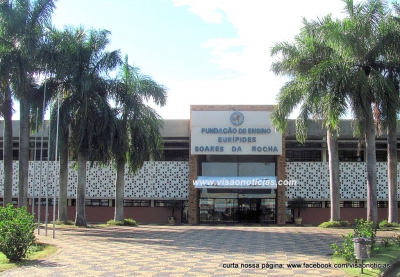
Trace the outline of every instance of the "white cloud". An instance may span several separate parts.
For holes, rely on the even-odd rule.
[[[330,13],[339,16],[343,8],[343,2],[339,0],[302,0],[276,1],[256,0],[248,1],[216,0],[172,0],[176,6],[188,6],[190,11],[196,14],[205,21],[217,24],[225,20],[233,25],[237,30],[237,37],[206,40],[202,46],[210,49],[211,57],[209,62],[216,64],[218,69],[228,70],[228,74],[224,74],[222,80],[212,81],[201,81],[193,80],[170,86],[171,91],[168,111],[173,111],[177,115],[163,113],[164,118],[189,118],[189,104],[274,104],[276,96],[285,79],[273,75],[270,70],[273,59],[270,55],[270,50],[274,43],[293,40],[294,36],[298,34],[302,24],[302,18],[313,19],[320,18]],[[177,114],[180,107],[186,107],[187,111]],[[180,99],[175,99],[175,95],[180,95]],[[175,107],[170,107],[175,103],[180,103]]]
[[[218,9],[218,2],[216,1],[192,0],[173,0],[174,5],[178,7],[183,6],[189,6],[189,10],[194,13],[198,15],[200,18],[207,22],[212,23],[221,23],[225,17],[222,11]]]

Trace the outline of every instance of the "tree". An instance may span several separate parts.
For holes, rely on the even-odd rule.
[[[105,30],[92,30],[86,31],[81,27],[74,29],[68,28],[63,32],[67,42],[62,49],[65,63],[63,69],[59,69],[64,87],[68,88],[61,99],[59,115],[60,119],[60,141],[71,146],[72,154],[78,159],[78,176],[75,225],[80,226],[86,226],[85,208],[86,178],[86,161],[105,163],[110,160],[110,152],[115,126],[114,113],[108,101],[111,88],[110,82],[106,77],[109,71],[114,69],[121,61],[118,51],[104,51],[109,43],[109,32]],[[70,132],[70,142],[66,142],[68,135],[68,128]],[[60,160],[66,159],[60,155]]]
[[[387,132],[387,157],[388,179],[387,183],[388,185],[388,222],[398,222],[397,188],[397,114],[399,107],[400,101],[398,93],[399,91],[399,72],[393,69],[400,63],[397,60],[396,65],[389,65],[389,67],[382,69],[382,73],[389,85],[393,85],[393,88],[387,89],[386,92],[385,98],[378,100],[374,111],[374,115],[377,121],[379,135],[380,134],[385,131]]]
[[[275,44],[271,51],[272,56],[280,55],[280,60],[276,62],[272,65],[272,70],[275,74],[291,76],[291,80],[286,83],[281,89],[278,96],[278,102],[272,114],[273,123],[283,132],[285,132],[288,117],[297,106],[300,106],[300,113],[296,121],[296,137],[303,144],[307,136],[307,124],[310,118],[317,120],[322,120],[324,126],[327,130],[327,140],[329,155],[330,189],[331,209],[331,220],[340,220],[340,190],[338,146],[337,133],[338,135],[340,117],[344,114],[347,106],[346,102],[346,98],[341,89],[340,83],[332,72],[338,68],[337,64],[332,62],[334,53],[330,47],[319,40],[315,33],[315,22],[309,22],[303,20],[304,25],[300,34],[295,37],[295,43],[290,43],[286,42]],[[323,21],[330,21],[330,17],[326,17]]]
[[[19,162],[19,188],[18,207],[27,206],[28,173],[29,161],[29,145],[30,129],[29,120],[32,89],[35,85],[35,76],[42,70],[44,70],[44,65],[39,63],[37,58],[40,47],[44,40],[44,26],[50,22],[52,12],[55,7],[53,0],[39,0],[35,1],[23,0],[16,0],[12,1],[0,1],[0,16],[2,23],[3,34],[5,39],[10,38],[8,42],[8,50],[12,55],[12,65],[10,79],[15,97],[20,101],[20,139]]]
[[[142,74],[138,68],[133,67],[128,64],[128,57],[126,56],[117,78],[117,82],[115,88],[116,113],[117,121],[114,138],[112,151],[116,165],[115,212],[114,221],[124,221],[124,216],[123,201],[125,164],[128,163],[130,173],[135,173],[142,167],[145,161],[150,159],[151,157],[157,159],[162,155],[163,146],[162,137],[160,132],[161,126],[161,119],[154,109],[149,107],[146,102],[152,99],[155,104],[161,106],[165,105],[166,101],[166,90],[163,86],[158,84],[148,76]]]
[[[13,136],[12,127],[12,93],[10,85],[11,63],[11,58],[12,54],[10,51],[11,47],[9,45],[10,38],[7,38],[6,26],[4,26],[3,21],[0,21],[0,84],[1,104],[0,113],[4,119],[3,144],[3,155],[4,177],[4,190],[3,205],[7,207],[7,204],[12,203],[12,186],[13,164],[13,144],[12,140]],[[4,8],[0,3],[0,9]]]
[[[381,116],[383,130],[387,129],[387,138],[388,142],[387,146],[388,178],[388,222],[398,222],[397,187],[397,115],[400,104],[399,94],[400,82],[400,70],[399,66],[400,62],[400,55],[399,51],[400,39],[400,6],[395,3],[394,8],[395,14],[388,20],[381,30],[386,35],[382,36],[379,44],[384,45],[385,67],[382,74],[384,75],[389,83],[393,84],[393,88],[386,90],[387,96],[379,101],[380,102]]]
[[[367,196],[367,219],[376,222],[378,221],[377,210],[377,190],[375,128],[377,119],[376,115],[381,113],[379,107],[381,100],[392,94],[394,87],[382,73],[388,65],[385,54],[385,45],[381,43],[383,38],[388,36],[383,31],[390,14],[386,2],[379,0],[371,0],[356,4],[351,0],[345,0],[345,19],[333,21],[323,26],[322,37],[336,54],[338,60],[344,65],[339,73],[342,79],[344,92],[345,92],[355,120],[356,134],[365,138],[366,150]]]

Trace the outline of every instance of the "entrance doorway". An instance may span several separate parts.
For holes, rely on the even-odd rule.
[[[276,198],[208,198],[200,198],[200,214],[201,222],[205,223],[210,222],[214,222],[251,223],[272,224],[276,223]]]
[[[260,212],[261,199],[256,199],[242,198],[244,199],[239,199],[238,204],[239,202],[238,212],[238,216],[239,222],[244,223],[255,223],[259,222]]]

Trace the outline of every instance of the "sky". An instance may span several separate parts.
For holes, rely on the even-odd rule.
[[[67,26],[83,26],[87,29],[105,29],[111,32],[111,42],[108,50],[120,50],[122,56],[128,55],[130,64],[140,68],[141,72],[152,77],[156,82],[165,86],[168,90],[168,100],[166,106],[156,109],[163,119],[190,119],[190,105],[219,105],[238,104],[245,105],[276,104],[277,93],[287,79],[276,76],[270,71],[271,65],[275,58],[271,57],[270,50],[275,43],[293,40],[302,26],[302,17],[311,20],[331,14],[335,17],[340,17],[344,6],[341,0],[187,0],[57,0],[52,24],[61,29]]]

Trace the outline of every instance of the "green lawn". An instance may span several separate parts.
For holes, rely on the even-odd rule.
[[[380,245],[379,244],[379,248],[372,257],[364,262],[364,264],[375,264],[380,265],[391,264],[396,261],[400,260],[400,246],[393,246],[385,248]],[[388,268],[364,268],[362,276],[379,276]],[[361,276],[361,268],[341,268],[347,275],[352,276]],[[351,264],[353,263],[346,262],[344,258],[333,255],[333,264]]]
[[[39,243],[34,247],[33,246],[32,251],[29,255],[28,258],[20,262],[16,263],[12,263],[8,261],[4,254],[0,252],[0,272],[2,272],[11,268],[19,266],[37,260],[41,259],[50,255],[56,252],[58,250],[57,249],[54,245]]]

